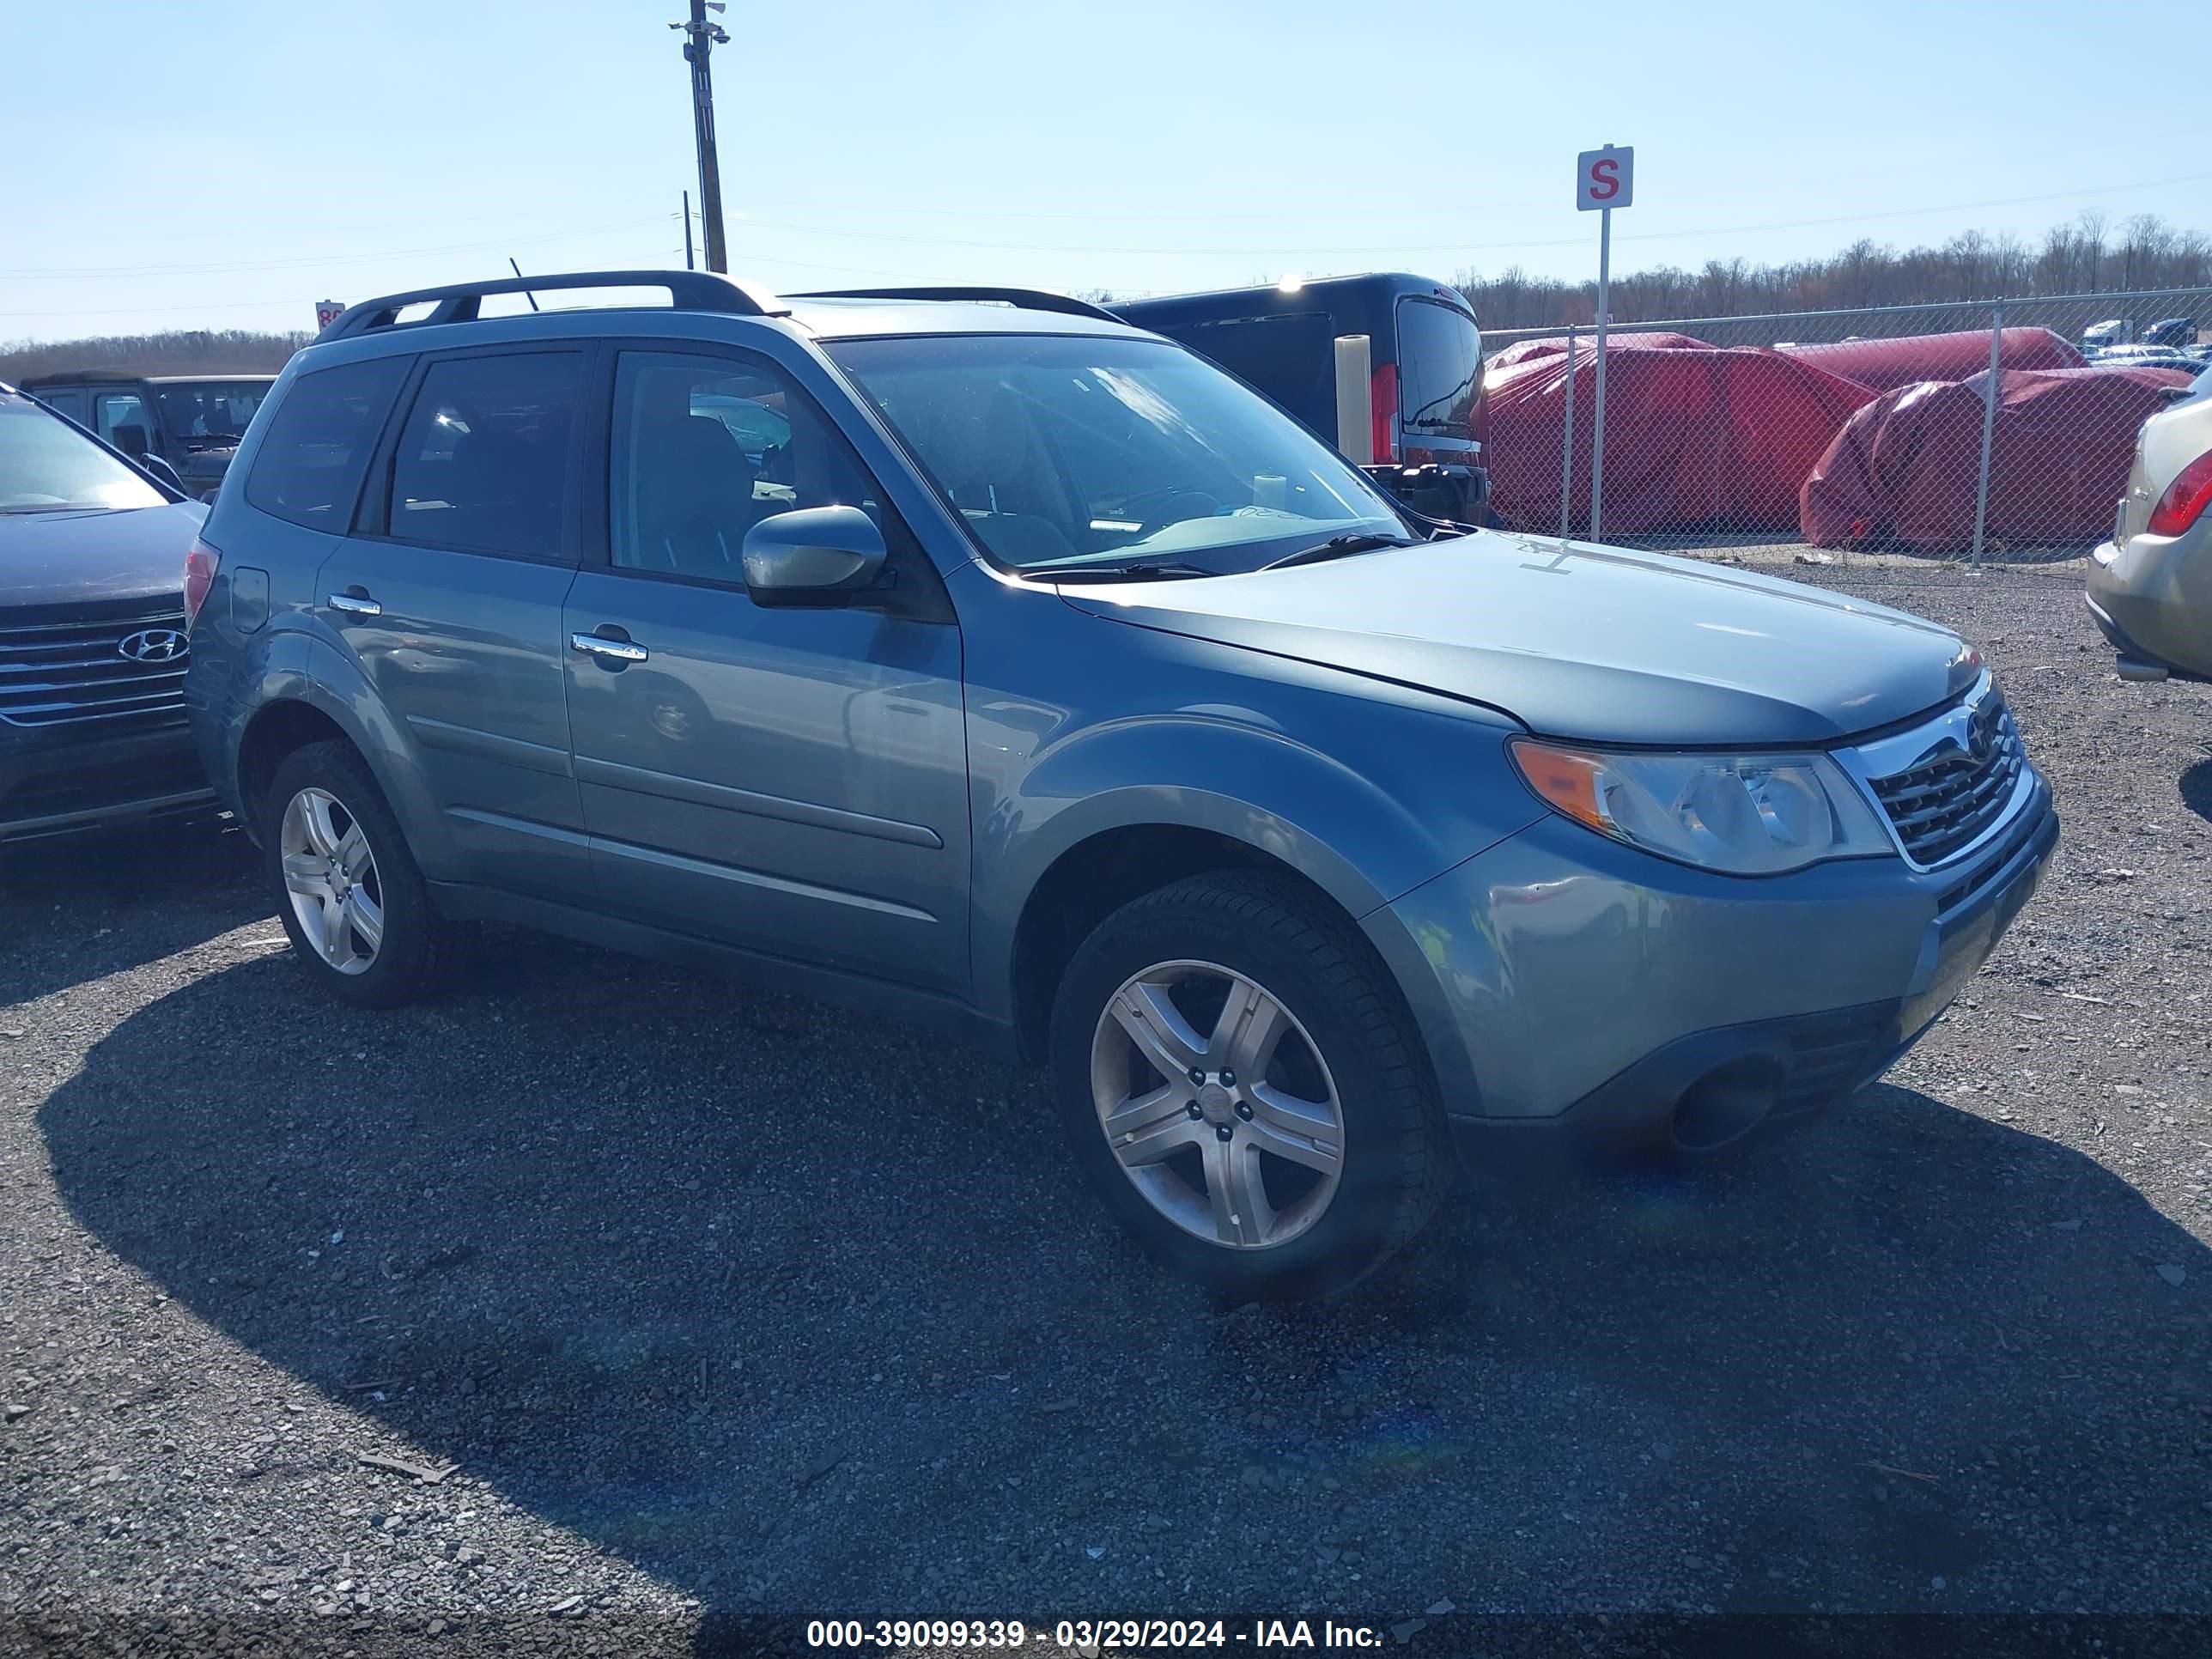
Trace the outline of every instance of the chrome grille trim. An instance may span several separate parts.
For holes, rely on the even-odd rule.
[[[2002,836],[2033,791],[2036,781],[2011,712],[1986,672],[1964,698],[1926,721],[1905,732],[1841,751],[1838,757],[1858,778],[1887,823],[1899,850],[1916,869],[1930,870],[1954,864]]]
[[[126,657],[120,653],[121,641],[146,629],[186,629],[181,610],[160,610],[99,619],[0,624],[0,723],[20,728],[51,728],[97,721],[107,729],[151,729],[182,720],[183,684],[190,653],[153,663]]]

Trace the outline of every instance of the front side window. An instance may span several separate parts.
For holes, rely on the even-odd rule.
[[[28,401],[0,398],[0,516],[74,510],[110,510],[161,506],[169,499],[141,476],[50,412]]]
[[[411,359],[388,356],[301,374],[292,382],[258,443],[243,491],[247,501],[260,511],[308,528],[343,535],[349,526],[364,474]]]
[[[142,396],[135,392],[100,394],[94,400],[95,428],[100,437],[127,454],[142,457],[151,449],[153,422]]]
[[[578,352],[507,353],[436,362],[428,369],[398,438],[391,475],[388,531],[394,538],[458,550],[550,557],[562,554],[562,509],[574,464],[574,439],[585,392],[585,357]]]
[[[896,555],[903,536],[855,453],[814,405],[765,361],[656,352],[624,352],[617,362],[610,467],[610,556],[615,567],[742,586],[742,546],[748,530],[770,514],[800,508],[842,504],[859,507],[877,521]]]
[[[1465,439],[1473,435],[1474,410],[1481,384],[1480,336],[1475,323],[1463,313],[1437,301],[1408,297],[1399,303],[1397,342],[1402,426],[1407,434]]]
[[[829,354],[859,382],[931,475],[933,484],[997,561],[1025,571],[1158,559],[1211,574],[1246,571],[1341,534],[1405,537],[1407,527],[1368,480],[1276,407],[1186,349],[1140,337],[1001,335],[861,339],[828,343]]]

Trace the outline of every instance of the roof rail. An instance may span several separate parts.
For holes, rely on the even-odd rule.
[[[1127,325],[1123,319],[1096,304],[1061,294],[1020,288],[976,286],[917,286],[808,292],[789,297],[808,299],[904,299],[946,301],[995,301],[1023,308],[1060,313]]]
[[[666,289],[675,308],[760,317],[787,315],[789,308],[770,294],[749,288],[719,272],[666,270],[617,270],[564,273],[439,287],[380,296],[350,307],[320,332],[319,342],[343,339],[394,325],[398,310],[413,304],[436,302],[422,325],[477,320],[483,298],[496,295],[585,289],[639,288]]]

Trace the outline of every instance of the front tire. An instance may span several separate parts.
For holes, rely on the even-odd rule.
[[[1109,1212],[1152,1254],[1222,1297],[1285,1299],[1334,1294],[1362,1279],[1413,1238],[1432,1212],[1450,1170],[1444,1123],[1407,1014],[1374,951],[1348,922],[1291,884],[1266,876],[1225,872],[1183,880],[1131,902],[1108,917],[1078,950],[1056,995],[1049,1045],[1054,1093],[1078,1163]]]
[[[364,1007],[392,1007],[415,1000],[442,981],[459,949],[458,930],[437,912],[393,813],[361,757],[343,741],[328,740],[301,747],[279,764],[264,805],[261,834],[264,873],[295,955],[310,978],[338,1000]]]

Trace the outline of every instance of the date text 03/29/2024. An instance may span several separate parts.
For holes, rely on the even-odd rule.
[[[1375,1626],[1324,1620],[1256,1620],[1237,1623],[1222,1620],[1058,1620],[1048,1628],[1053,1649],[1085,1655],[1126,1651],[1243,1647],[1251,1650],[1374,1649],[1382,1645],[1382,1633]],[[1016,1650],[1045,1644],[1048,1627],[1014,1620],[819,1620],[808,1621],[805,1638],[811,1648],[912,1651]]]

